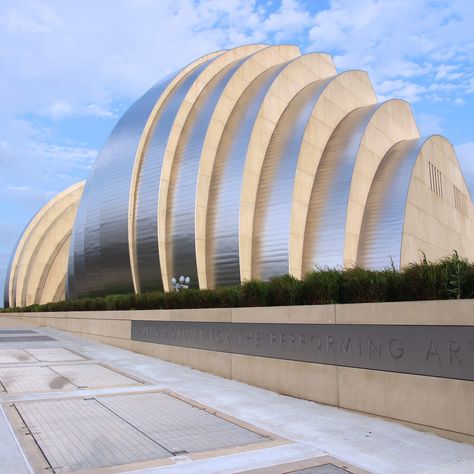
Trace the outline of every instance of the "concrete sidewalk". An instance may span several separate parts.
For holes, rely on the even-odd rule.
[[[273,473],[294,472],[335,473],[339,472],[410,473],[474,473],[474,447],[415,430],[396,423],[278,394],[95,342],[50,328],[36,327],[14,319],[1,316],[0,329],[5,329],[0,342],[0,440],[0,473],[8,474],[38,472],[49,467],[54,472],[77,472],[77,466],[85,466],[89,472],[227,473],[246,472]],[[174,452],[165,441],[171,433],[175,436],[174,443],[188,449]],[[130,446],[130,453],[111,447]],[[93,455],[97,464],[83,464]],[[94,453],[89,452],[91,445],[97,448]]]

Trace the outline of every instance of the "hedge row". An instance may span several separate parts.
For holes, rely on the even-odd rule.
[[[275,278],[268,282],[252,280],[240,286],[225,287],[212,290],[189,289],[178,292],[151,292],[140,294],[125,294],[91,298],[84,298],[41,305],[32,305],[25,308],[7,308],[4,312],[75,311],[149,309],[175,309],[302,305],[426,300],[470,298],[474,297],[474,265],[463,259],[455,252],[452,256],[435,263],[424,260],[420,263],[409,265],[399,272],[393,268],[380,271],[373,271],[360,268],[355,268],[342,270],[330,269],[309,272],[302,281],[287,275]]]

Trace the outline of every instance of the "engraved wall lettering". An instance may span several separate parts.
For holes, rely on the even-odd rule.
[[[455,361],[457,361],[457,363],[462,364],[462,362],[458,355],[458,354],[460,350],[461,349],[459,344],[455,341],[449,341],[448,344],[449,359],[451,364]]]
[[[389,342],[389,350],[390,354],[394,359],[398,359],[402,358],[404,354],[404,350],[402,346],[402,342],[401,340],[392,338]]]
[[[433,342],[434,341],[430,340],[429,346],[426,352],[425,362],[426,361],[428,361],[431,357],[435,357],[437,359],[438,363],[441,363],[441,359],[436,346]]]
[[[385,325],[367,324],[288,324],[266,323],[222,323],[179,321],[132,321],[131,340],[183,347],[188,347],[226,353],[231,353],[357,368],[450,378],[474,381],[474,326]]]

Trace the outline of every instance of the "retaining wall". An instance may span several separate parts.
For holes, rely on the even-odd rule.
[[[474,300],[441,301],[251,308],[90,312],[24,313],[9,314],[28,321],[75,333],[116,346],[254,385],[288,395],[393,419],[455,439],[474,443]]]

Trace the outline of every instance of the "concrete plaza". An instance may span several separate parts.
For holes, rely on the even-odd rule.
[[[458,473],[474,473],[474,446],[449,440],[386,420],[282,395],[171,363],[102,344],[50,328],[36,326],[11,317],[0,317],[0,474],[42,472],[92,472],[235,473],[239,472],[272,473]]]

